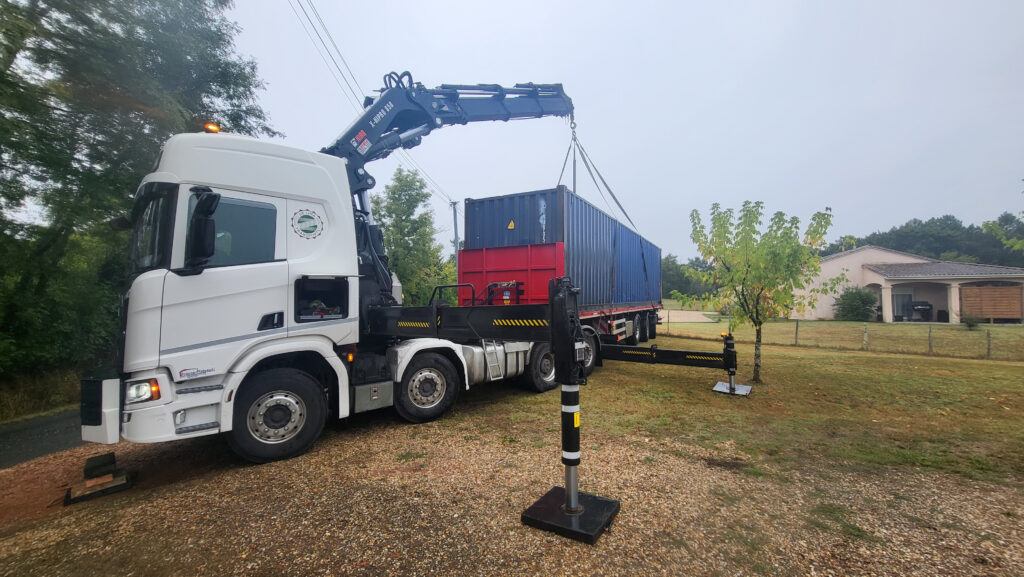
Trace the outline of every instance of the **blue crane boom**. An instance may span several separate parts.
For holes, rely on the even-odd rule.
[[[365,98],[363,113],[329,146],[320,152],[347,159],[351,195],[358,199],[358,210],[369,213],[366,193],[376,182],[363,168],[367,162],[386,157],[396,149],[417,147],[423,137],[435,129],[449,125],[483,121],[503,121],[551,116],[573,117],[573,105],[560,84],[517,84],[511,88],[488,84],[466,85],[445,84],[435,88],[426,88],[420,83],[414,83],[409,72],[392,72],[386,76],[379,96]]]

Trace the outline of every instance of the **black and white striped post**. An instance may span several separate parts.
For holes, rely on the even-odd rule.
[[[562,462],[565,467],[565,487],[554,487],[524,512],[520,518],[524,524],[577,540],[593,544],[608,527],[620,509],[618,501],[578,491],[578,468],[580,464],[580,386],[586,383],[583,361],[584,337],[576,303],[576,296],[579,290],[571,285],[570,279],[561,277],[550,280],[549,293],[551,316],[551,347],[555,362],[555,379],[561,386],[561,412]]]

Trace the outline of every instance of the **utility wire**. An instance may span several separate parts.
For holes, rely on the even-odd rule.
[[[365,94],[348,64],[334,40],[333,36],[324,23],[312,0],[307,0],[311,9],[331,43],[345,67],[345,68],[359,92],[359,94]]]
[[[341,51],[312,1],[306,0],[310,11],[307,11],[301,0],[295,0],[305,17],[300,16],[290,0],[289,4],[305,31],[344,95],[360,114],[363,109],[361,104],[364,92],[355,77]],[[399,149],[399,153],[413,169],[419,172],[433,187],[432,193],[436,193],[449,203],[453,202],[452,198],[424,168],[416,162],[407,150]],[[312,13],[323,32],[322,35],[309,13]],[[319,42],[319,44],[308,29],[312,28]],[[339,59],[344,65],[345,71],[338,63]],[[325,40],[325,35],[330,42],[330,47]],[[324,55],[325,51],[329,57],[330,63]],[[461,209],[457,206],[457,213],[461,213]],[[345,86],[338,79],[339,74]]]
[[[312,34],[307,26],[306,21],[300,16],[293,3],[289,0],[289,5],[316,50],[341,91],[352,106],[358,111],[360,108],[344,88],[334,69],[329,64],[326,57],[320,47],[314,39]]]
[[[328,55],[344,81],[349,90],[354,97],[357,104],[359,103],[359,98],[348,79],[342,71],[335,58],[333,53],[330,50],[312,19],[300,0],[296,0],[300,8],[316,34],[321,43],[326,50]],[[310,1],[310,5],[312,9],[312,4]]]

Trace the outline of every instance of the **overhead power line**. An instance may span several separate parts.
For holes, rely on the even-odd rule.
[[[359,114],[363,111],[362,103],[366,94],[359,84],[343,54],[312,0],[306,0],[305,6],[301,0],[289,0],[289,4],[310,40],[346,98]],[[399,155],[431,185],[431,193],[436,194],[450,204],[454,200],[429,173],[418,163],[413,158],[407,150],[399,150]],[[294,4],[298,5],[299,11],[295,8]],[[298,14],[301,9],[302,15]]]

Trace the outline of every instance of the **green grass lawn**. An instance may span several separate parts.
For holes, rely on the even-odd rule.
[[[932,355],[984,359],[988,356],[988,338],[991,333],[991,358],[997,360],[1024,361],[1024,327],[1017,325],[984,325],[971,331],[964,325],[905,323],[890,324],[831,321],[799,321],[799,346],[855,350],[863,348],[865,327],[868,333],[867,351],[920,354],[929,354],[929,329],[932,334]],[[718,339],[721,332],[727,330],[727,318],[720,323],[675,323],[658,327],[661,333],[697,339]],[[763,339],[765,344],[794,345],[797,337],[797,321],[780,320],[764,324]],[[734,331],[737,341],[753,343],[754,329],[745,324]]]
[[[765,474],[755,463],[771,463],[782,470],[827,462],[843,467],[874,468],[881,466],[921,467],[997,481],[1024,473],[1024,429],[1021,418],[1024,363],[984,361],[784,346],[764,347],[763,385],[756,385],[749,399],[713,393],[710,388],[725,375],[717,370],[615,362],[598,369],[581,392],[584,445],[601,434],[672,439],[712,448],[728,442],[753,457],[746,473]],[[525,423],[544,431],[558,426],[548,395],[519,395],[509,400],[511,412],[503,412],[498,427]],[[662,336],[657,339],[658,347],[688,350],[716,350],[711,342]],[[753,347],[741,343],[739,383],[750,379]]]

